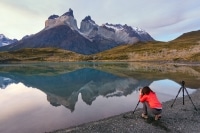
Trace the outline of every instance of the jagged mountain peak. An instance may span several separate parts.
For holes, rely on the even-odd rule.
[[[4,38],[5,36],[2,34],[0,34],[0,39]]]
[[[91,19],[91,16],[86,16],[82,21],[81,23],[85,23],[83,22],[88,23],[89,23],[95,26],[97,26],[97,25],[94,20]]]
[[[68,25],[72,30],[76,30],[78,31],[77,23],[76,20],[73,15],[73,10],[70,8],[68,12],[65,13],[61,16],[56,15],[52,15],[48,18],[49,19],[45,21],[45,29],[43,30],[49,30],[47,29],[53,28],[57,26],[64,25]]]
[[[128,26],[126,23],[124,26],[123,24],[124,29],[126,29],[128,31],[136,31],[138,33],[146,33],[146,31],[142,29],[141,28]]]
[[[52,15],[47,19],[55,19],[59,17],[58,15]]]
[[[87,21],[91,20],[91,16],[87,16],[81,21]]]
[[[91,36],[89,35],[92,31],[96,30],[94,31],[98,30],[98,26],[95,22],[95,21],[92,20],[90,16],[86,16],[81,22],[80,31],[82,33],[87,34],[87,36]]]
[[[91,19],[91,16],[86,16],[82,21],[95,23],[95,21]]]
[[[73,12],[74,11],[70,8],[68,12],[67,12],[62,15],[61,16],[69,16],[74,17]],[[48,20],[51,19],[56,19],[60,17],[59,15],[56,15],[54,14],[50,16],[49,15]]]
[[[17,39],[11,39],[7,38],[4,34],[0,34],[0,47],[3,46],[4,46],[14,43],[18,41]]]
[[[110,24],[106,23],[100,26],[93,21],[90,16],[86,16],[81,22],[80,29],[78,28],[76,20],[73,14],[73,10],[70,8],[68,12],[65,13],[61,16],[55,15],[51,15],[45,22],[45,28],[36,34],[22,39],[22,40],[12,46],[2,48],[2,50],[18,50],[24,48],[33,48],[50,47],[54,47],[64,49],[83,54],[92,54],[107,50],[120,45],[127,44],[134,44],[139,41],[153,41],[154,39],[147,33],[143,34],[142,30],[137,29],[127,25],[115,24]]]
[[[112,24],[106,23],[102,25],[105,26],[109,28],[111,28],[117,30],[123,30],[130,31],[143,32],[147,32],[145,30],[141,29],[142,28],[128,26],[127,24],[123,25],[119,24]]]
[[[61,16],[70,16],[74,17],[73,12],[74,11],[70,8],[68,12],[65,13]]]

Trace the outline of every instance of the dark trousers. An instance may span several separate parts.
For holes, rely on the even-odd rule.
[[[161,114],[162,110],[163,109],[150,108],[149,104],[147,103],[149,102],[143,102],[143,112],[144,114],[148,114],[148,110],[147,112],[148,109],[155,115]]]

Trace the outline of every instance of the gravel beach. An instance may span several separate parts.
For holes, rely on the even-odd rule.
[[[189,98],[187,95],[184,98],[184,106],[183,103],[183,98],[181,97],[176,99],[172,109],[171,106],[174,101],[174,99],[171,100],[163,103],[163,108],[162,117],[160,120],[156,121],[154,120],[154,116],[152,115],[146,120],[142,118],[141,117],[142,110],[141,109],[137,109],[134,114],[132,112],[126,112],[126,113],[111,117],[97,121],[84,124],[78,126],[72,127],[51,132],[54,133],[169,133],[167,132],[174,133],[200,133],[200,89],[197,90],[197,91],[192,94],[191,93]],[[197,112],[195,109],[196,106]],[[181,95],[182,91],[181,93],[178,95]],[[122,116],[126,116],[125,118]],[[192,103],[193,101],[194,105]]]

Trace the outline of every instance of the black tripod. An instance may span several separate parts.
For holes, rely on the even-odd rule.
[[[175,104],[175,101],[179,94],[182,89],[183,97],[183,106],[184,104],[184,90],[185,90],[187,94],[195,109],[197,112],[197,109],[194,104],[186,88],[185,87],[185,82],[183,80],[181,83],[182,85],[178,92],[178,93],[175,98],[171,106],[172,109],[174,102]]]
[[[139,100],[137,104],[138,105],[136,105],[134,110],[133,110],[132,114],[134,114],[140,102]],[[128,116],[124,114],[123,117],[124,118],[130,118],[132,117],[128,117]]]
[[[140,102],[139,100],[135,108],[132,113],[134,114]]]

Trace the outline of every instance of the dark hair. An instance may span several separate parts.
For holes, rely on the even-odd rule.
[[[155,93],[147,86],[146,86],[144,87],[143,87],[142,91],[143,95],[147,94],[147,95],[151,92]]]

